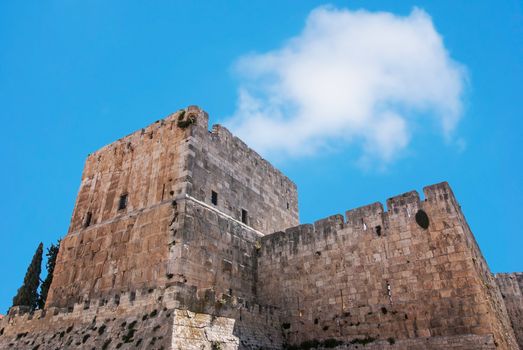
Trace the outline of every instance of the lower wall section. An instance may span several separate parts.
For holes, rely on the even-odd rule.
[[[496,349],[497,347],[493,338],[492,335],[474,335],[471,334],[467,335],[442,337],[424,338],[411,339],[400,341],[388,347],[384,342],[374,344],[370,346],[366,346],[364,350],[374,350],[386,348],[397,350],[405,350],[424,349],[428,350],[433,349],[441,349],[458,350],[466,349],[485,350]]]
[[[353,349],[372,350],[379,350],[383,349],[392,350],[463,350],[467,349],[482,350],[489,350],[497,348],[492,335],[477,335],[467,334],[458,336],[434,337],[406,339],[397,341],[392,339],[386,340],[375,340],[372,338],[363,338],[345,343],[331,339],[323,342],[315,341],[307,341],[297,345],[287,347],[286,350],[313,349],[326,349],[333,348],[337,350]]]
[[[76,304],[72,312],[63,312],[67,309],[50,308],[44,311],[40,310],[33,313],[23,313],[19,308],[13,308],[8,316],[0,321],[0,349],[29,349],[33,350],[52,349],[155,349],[159,350],[180,349],[214,350],[219,349],[279,349],[283,348],[278,311],[256,305],[246,306],[227,296],[215,297],[214,290],[199,291],[195,288],[179,284],[163,289],[129,292],[100,307],[99,301],[92,301],[88,304]]]
[[[292,345],[286,345],[283,340],[283,328],[280,313],[277,309],[254,305],[246,306],[224,296],[214,298],[214,291],[200,291],[188,286],[177,285],[162,289],[132,292],[120,296],[116,304],[114,299],[104,306],[98,306],[94,300],[89,305],[77,304],[72,312],[64,312],[56,308],[30,313],[22,313],[15,307],[7,317],[0,321],[0,349],[29,349],[33,350],[52,349],[97,349],[216,350],[245,350],[278,349],[295,350],[335,348],[340,350],[347,349],[376,350],[380,349],[403,350],[439,349],[464,350],[487,350],[496,349],[494,337],[489,334],[482,335],[464,334],[457,336],[419,337],[408,339],[379,339],[367,337],[360,337],[344,341],[331,339],[300,341]]]
[[[117,310],[100,310],[96,312],[88,312],[79,311],[71,313],[54,315],[38,313],[31,315],[27,314],[19,316],[9,317],[8,324],[2,324],[3,334],[0,338],[0,349],[30,349],[34,350],[53,349],[143,349],[170,349],[173,321],[176,316],[172,310],[161,308],[155,308],[151,305],[121,312]]]
[[[1,323],[0,348],[6,349],[126,349],[199,350],[215,350],[280,349],[293,350],[334,348],[339,350],[346,349],[355,349],[376,350],[380,349],[401,350],[443,349],[447,350],[492,350],[497,348],[492,335],[467,335],[396,340],[377,340],[370,338],[357,339],[346,343],[332,339],[320,342],[310,340],[296,345],[288,346],[283,344],[278,329],[265,323],[259,313],[244,311],[240,319],[193,312],[186,310],[149,306],[137,306],[131,310],[97,310],[97,312],[77,312],[53,315],[40,313],[11,316],[8,321]]]

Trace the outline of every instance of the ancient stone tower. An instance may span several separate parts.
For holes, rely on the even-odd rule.
[[[63,241],[47,306],[65,307],[94,299],[112,299],[114,295],[141,289],[162,288],[179,282],[198,288],[212,288],[220,294],[233,290],[235,296],[249,299],[253,298],[255,261],[252,244],[260,237],[298,224],[297,194],[295,185],[291,181],[222,127],[216,126],[209,133],[207,114],[196,108],[189,108],[130,135],[90,155],[87,160],[69,231]]]
[[[523,344],[523,287],[521,275],[501,275],[493,278],[448,184],[442,183],[424,188],[424,200],[414,191],[387,200],[386,210],[380,202],[320,220],[312,224],[299,225],[296,185],[223,127],[216,125],[209,131],[207,114],[193,105],[88,155],[69,230],[61,245],[54,276],[45,309],[32,312],[16,307],[0,323],[0,348],[27,349],[309,349],[313,348],[372,349],[516,349]]]

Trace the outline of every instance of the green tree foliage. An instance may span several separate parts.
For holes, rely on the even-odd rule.
[[[13,306],[27,306],[34,310],[38,305],[38,287],[40,283],[41,262],[42,262],[43,245],[44,244],[40,243],[34,255],[25,275],[23,284],[18,290],[16,295],[13,299]]]
[[[44,308],[50,286],[52,282],[54,270],[56,262],[57,255],[59,250],[61,240],[58,240],[57,244],[52,244],[47,250],[46,254],[47,260],[46,267],[47,271],[47,275],[45,279],[42,283],[40,287],[40,294],[38,302],[38,306],[41,310]]]

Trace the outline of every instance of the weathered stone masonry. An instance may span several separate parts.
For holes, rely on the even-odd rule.
[[[498,284],[507,309],[510,320],[515,333],[516,338],[520,348],[523,348],[523,273],[513,273],[509,274],[501,273],[496,275],[496,280]]]
[[[242,220],[242,210],[247,213],[247,227],[267,233],[298,224],[297,197],[296,187],[291,181],[224,128],[216,126],[209,133],[207,114],[194,106],[185,111],[178,112],[95,152],[88,156],[68,235],[63,240],[48,301],[49,306],[63,307],[92,298],[100,298],[146,286],[150,288],[160,287],[175,279],[203,288],[214,286],[212,279],[202,275],[208,271],[208,264],[223,264],[222,260],[231,261],[233,252],[223,253],[229,243],[226,239],[218,248],[213,250],[214,240],[206,225],[199,232],[183,226],[193,217],[184,211],[192,208],[185,203],[185,196],[190,196],[209,205],[237,220]],[[252,244],[254,240],[248,230],[240,235]],[[217,203],[213,205],[211,196],[213,191],[217,194]],[[187,128],[179,127],[188,120],[194,121]],[[219,262],[210,255],[223,254]],[[196,235],[203,235],[197,244]],[[122,199],[126,207],[120,209]]]
[[[345,217],[338,215],[316,222],[312,225],[303,225],[263,237],[258,261],[259,303],[282,307],[282,320],[288,325],[284,333],[290,344],[306,340],[331,338],[388,339],[397,343],[409,338],[446,337],[468,334],[492,336],[492,343],[502,348],[514,348],[513,335],[500,294],[474,239],[467,226],[451,191],[446,183],[424,188],[426,200],[422,202],[415,191],[387,200],[388,211],[379,203],[348,211]],[[429,224],[425,230],[416,220],[423,213],[428,214]]]
[[[517,349],[522,343],[523,286],[521,274],[499,274],[493,278],[452,192],[446,182],[424,188],[424,201],[415,191],[388,199],[386,211],[379,202],[305,225],[299,225],[296,185],[222,126],[215,125],[209,132],[207,113],[191,105],[88,156],[69,230],[62,242],[46,309],[28,313],[22,308],[13,308],[0,325],[0,348],[27,349],[85,348],[90,349],[266,349],[325,347],[379,349]]]

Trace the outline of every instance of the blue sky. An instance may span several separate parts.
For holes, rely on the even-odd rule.
[[[314,23],[311,12],[327,3],[316,1],[250,1],[222,2],[36,1],[0,3],[0,99],[3,136],[0,151],[0,183],[4,184],[0,226],[3,249],[0,255],[0,313],[6,310],[21,283],[31,257],[40,241],[47,246],[66,233],[87,154],[182,107],[195,103],[206,110],[214,123],[226,122],[249,137],[250,119],[235,123],[241,116],[239,93],[242,89],[253,94],[262,105],[256,115],[267,119],[274,110],[287,120],[302,121],[303,100],[288,97],[294,109],[289,111],[280,104],[272,105],[270,111],[262,109],[271,100],[271,91],[263,88],[263,79],[276,76],[276,91],[283,91],[275,69],[286,64],[292,67],[301,56],[294,55],[290,61],[280,60],[259,79],[252,79],[253,72],[240,69],[245,61],[248,68],[291,47],[294,39],[305,38],[306,19]],[[441,131],[441,119],[449,114],[437,113],[442,102],[425,110],[412,107],[407,89],[399,100],[387,101],[388,108],[408,121],[404,142],[393,137],[376,138],[373,133],[383,120],[368,119],[356,133],[350,124],[341,124],[342,135],[327,130],[322,134],[296,133],[293,145],[280,140],[253,139],[253,144],[277,146],[264,154],[298,184],[301,221],[308,222],[411,190],[446,180],[451,184],[480,246],[493,272],[523,271],[523,262],[520,258],[523,236],[519,216],[522,211],[523,131],[523,5],[519,0],[462,2],[450,1],[367,1],[329,2],[328,14],[366,9],[371,15],[380,10],[401,23],[413,18],[413,8],[419,9],[442,42],[440,49],[448,53],[447,59],[463,69],[458,81],[462,89],[458,95],[447,96],[443,104],[458,100],[461,108],[450,133]],[[443,75],[435,73],[436,79],[418,81],[425,87],[440,83]],[[436,92],[443,94],[449,91],[445,86]],[[384,105],[378,99],[370,107]],[[363,36],[364,42],[379,43]],[[338,63],[343,67],[345,60],[342,56]],[[307,79],[317,79],[312,73]]]

